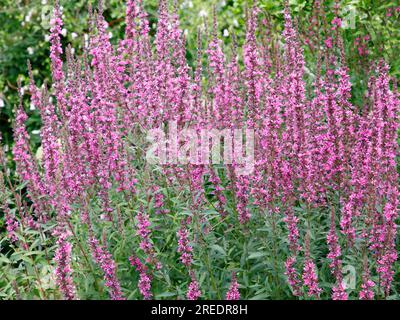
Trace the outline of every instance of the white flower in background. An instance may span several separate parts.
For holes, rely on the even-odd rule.
[[[32,111],[36,110],[36,108],[33,103],[30,103],[30,110]]]
[[[71,36],[72,39],[76,39],[78,37],[77,33],[73,32],[72,31]]]
[[[50,38],[50,36],[46,34],[45,37],[44,37],[46,42],[49,42]]]
[[[0,98],[0,108],[3,108],[5,105],[4,100]]]
[[[64,38],[67,34],[67,29],[63,28],[61,32],[61,33],[63,36]]]
[[[75,53],[75,48],[71,48],[71,54],[74,55]]]
[[[26,15],[24,20],[26,21],[24,22],[30,22],[31,20],[33,11],[31,10],[30,10],[27,15]]]
[[[50,21],[52,17],[53,12],[52,11],[50,7],[49,7],[46,9],[41,11],[41,19],[44,23],[49,24]]]
[[[187,8],[193,8],[193,2],[189,0],[190,1],[184,0],[186,1],[182,2],[181,7],[182,9]]]
[[[40,134],[40,130],[33,130],[32,133],[34,135],[39,135]]]
[[[33,55],[34,53],[34,49],[32,47],[28,47],[27,50],[27,51],[29,55]]]
[[[200,18],[201,17],[205,17],[209,15],[208,14],[206,10],[202,9],[199,13]]]
[[[37,160],[40,162],[42,162],[43,156],[43,149],[41,145],[37,150],[35,155]]]
[[[223,34],[224,37],[229,37],[230,34],[228,30],[226,29],[224,29]]]
[[[187,29],[184,30],[184,35],[187,36],[188,36],[189,32],[189,30]]]
[[[84,43],[85,47],[88,47],[89,45],[89,35],[88,34],[84,34]]]
[[[112,32],[109,32],[108,34],[110,40],[113,36]]]
[[[220,2],[220,6],[223,7],[226,5],[226,1],[224,0]]]
[[[41,3],[42,5],[46,5],[47,4],[47,0],[42,0]]]
[[[235,19],[233,20],[233,24],[235,27],[239,27],[239,23],[238,23],[237,19]]]

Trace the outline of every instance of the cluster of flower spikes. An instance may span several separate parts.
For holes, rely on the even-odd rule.
[[[22,100],[17,112],[14,135],[15,141],[13,152],[18,174],[22,180],[28,182],[27,188],[28,194],[34,204],[34,208],[40,222],[45,221],[53,209],[56,213],[57,231],[54,235],[59,238],[55,260],[57,281],[61,292],[67,300],[74,298],[70,264],[71,246],[68,239],[70,235],[68,230],[71,205],[77,202],[85,203],[85,194],[97,194],[101,200],[105,219],[111,220],[112,210],[109,206],[108,191],[114,182],[120,189],[134,193],[134,169],[128,165],[128,161],[121,136],[124,129],[118,121],[116,103],[122,103],[122,98],[118,93],[123,85],[122,77],[114,77],[108,70],[121,70],[118,58],[114,54],[106,31],[100,5],[98,14],[92,16],[97,28],[97,34],[93,33],[86,55],[92,57],[91,65],[85,60],[83,71],[80,62],[72,56],[71,50],[66,50],[67,60],[66,72],[62,59],[61,35],[62,23],[60,5],[56,2],[50,30],[50,53],[53,85],[53,89],[57,104],[53,104],[45,85],[42,90],[36,87],[30,70],[30,81],[31,102],[40,112],[43,124],[41,131],[42,147],[42,157],[41,162],[43,170],[39,170],[37,162],[30,150],[29,136],[26,131],[25,124],[27,117],[22,107]],[[110,290],[110,296],[114,299],[121,299],[120,285],[116,277],[115,264],[105,246],[100,245],[97,239],[93,236],[88,241],[94,258],[104,273],[106,285]],[[82,215],[82,222],[91,227],[88,214]]]
[[[140,292],[145,300],[147,300],[151,299],[152,295],[151,290],[151,278],[149,274],[148,269],[140,260],[139,258],[133,256],[129,258],[130,264],[139,272],[139,276],[138,287]]]
[[[151,240],[151,223],[148,214],[143,213],[143,208],[140,209],[136,216],[137,222],[137,229],[136,234],[140,240],[139,247],[145,258],[143,263],[137,256],[131,256],[129,260],[131,264],[139,273],[139,279],[138,286],[139,290],[142,295],[146,300],[151,299],[152,295],[151,290],[151,267],[153,267],[157,270],[160,270],[162,266],[160,262],[156,259],[155,254]]]
[[[43,176],[29,148],[29,137],[25,128],[26,115],[21,104],[16,116],[14,157],[19,175],[27,184],[28,193],[40,215],[54,206],[60,231],[65,234],[59,244],[59,253],[56,263],[70,263],[67,224],[71,204],[86,201],[82,195],[99,196],[106,219],[113,220],[108,191],[115,186],[118,190],[134,193],[136,180],[125,138],[137,126],[147,129],[157,127],[170,120],[176,121],[181,128],[190,122],[198,129],[249,128],[255,130],[255,173],[249,176],[236,176],[234,168],[238,164],[226,165],[230,179],[229,186],[235,196],[238,221],[245,225],[251,218],[250,203],[271,214],[283,214],[287,226],[290,254],[286,262],[286,274],[295,296],[303,295],[303,285],[311,296],[320,296],[315,264],[308,244],[304,259],[300,259],[301,225],[293,207],[297,199],[305,202],[307,208],[320,207],[331,209],[327,199],[334,192],[341,190],[340,230],[351,247],[359,237],[375,260],[385,295],[390,294],[394,261],[398,258],[395,248],[398,193],[396,165],[399,97],[390,87],[387,64],[380,62],[369,82],[369,103],[361,112],[350,103],[351,86],[343,55],[339,59],[333,50],[342,47],[339,33],[340,19],[335,17],[327,41],[325,56],[326,68],[324,77],[318,70],[314,85],[314,96],[307,98],[304,77],[305,62],[299,38],[286,3],[285,14],[284,45],[272,59],[269,44],[257,42],[257,9],[255,5],[247,14],[246,40],[243,49],[244,71],[240,70],[235,47],[231,59],[227,61],[214,24],[214,31],[206,51],[208,58],[208,83],[204,85],[202,65],[203,54],[200,40],[198,62],[193,78],[185,57],[185,37],[180,29],[176,9],[171,13],[165,0],[161,1],[153,52],[148,19],[141,0],[129,0],[127,6],[125,38],[119,42],[116,51],[111,45],[100,3],[98,11],[91,14],[90,25],[91,32],[82,63],[67,50],[67,66],[63,69],[61,40],[61,12],[57,4],[51,21],[50,52],[54,93],[57,103],[53,105],[46,90],[39,90],[31,80],[31,101],[40,111],[44,123],[41,133],[43,154]],[[187,165],[185,169],[167,165],[164,172],[190,184],[193,197],[193,211],[197,211],[204,201],[203,175],[210,175],[222,207],[226,204],[217,174],[210,174],[211,166]],[[104,272],[112,298],[122,298],[115,272],[115,264],[106,248],[93,237],[90,242],[95,258]],[[332,271],[336,282],[331,298],[346,299],[341,282],[339,237],[334,216],[327,240]],[[184,266],[190,267],[192,255],[190,228],[183,226],[179,232],[179,248]],[[367,264],[364,271],[361,298],[373,298],[373,284]],[[193,272],[188,270],[192,281],[187,295],[195,299],[201,294]],[[72,297],[70,287],[61,283],[67,277],[60,277],[59,286],[65,297]],[[82,213],[82,220],[91,228],[89,215]],[[150,279],[143,279],[143,288],[149,288]],[[63,266],[59,270],[72,270]]]

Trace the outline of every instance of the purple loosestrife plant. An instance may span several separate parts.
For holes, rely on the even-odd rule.
[[[141,262],[139,258],[135,257],[130,257],[129,260],[131,265],[139,272],[139,276],[138,287],[140,292],[145,300],[148,300],[152,298],[151,287],[151,278],[148,273],[148,268]]]
[[[72,247],[68,239],[70,236],[70,232],[62,232],[58,237],[57,243],[58,247],[55,254],[55,258],[54,258],[57,263],[56,270],[55,268],[56,281],[59,288],[65,299],[70,300],[76,299],[75,287],[72,279],[71,256]]]
[[[78,299],[83,289],[81,274],[92,271],[96,289],[102,297],[102,290],[82,243],[88,244],[93,260],[101,271],[110,299],[124,299],[123,291],[148,300],[163,293],[167,298],[184,291],[187,299],[224,297],[218,289],[229,285],[217,282],[239,264],[245,280],[240,286],[242,296],[263,295],[276,297],[344,300],[353,298],[366,299],[389,297],[396,281],[397,260],[398,176],[397,172],[399,95],[396,85],[390,81],[388,65],[383,61],[371,62],[370,78],[362,104],[353,96],[352,71],[347,65],[339,4],[335,2],[332,22],[324,13],[326,5],[316,0],[305,41],[309,49],[302,47],[302,29],[291,16],[288,0],[284,6],[282,35],[273,34],[275,28],[265,19],[260,23],[261,13],[256,4],[246,11],[244,40],[233,39],[232,50],[227,51],[219,33],[216,8],[211,26],[198,31],[197,54],[192,69],[186,49],[186,36],[181,27],[177,2],[172,7],[167,0],[159,1],[157,23],[145,11],[146,1],[127,0],[124,38],[112,42],[102,0],[95,11],[90,8],[88,33],[83,48],[75,54],[71,46],[63,47],[63,10],[57,0],[50,23],[51,86],[39,88],[34,81],[34,70],[28,65],[30,104],[38,110],[42,123],[38,158],[31,150],[29,118],[24,109],[22,84],[19,85],[20,103],[15,114],[13,155],[16,176],[9,175],[6,155],[0,160],[6,184],[1,189],[1,208],[11,248],[29,250],[37,244],[36,234],[40,235],[40,250],[45,249],[48,262],[54,256],[56,285],[65,299]],[[244,157],[235,147],[232,162],[214,164],[208,159],[186,162],[184,149],[193,141],[181,132],[189,129],[197,135],[224,131],[232,135],[235,129],[254,132],[254,172],[239,175]],[[273,260],[275,273],[284,272],[286,284],[277,273],[272,287],[244,284],[255,280],[252,273],[261,259]],[[147,134],[150,129],[158,130],[157,142],[165,142],[166,160],[151,164],[145,156],[150,143]],[[364,271],[358,289],[345,291],[341,267],[350,261]],[[240,299],[238,282],[234,273],[225,297],[230,300]],[[122,273],[129,269],[129,263],[138,272],[137,283],[132,284]],[[196,140],[194,154],[203,156],[212,139],[208,136],[206,146]],[[315,68],[306,66],[306,59],[317,56]],[[82,260],[87,268],[78,273],[73,270]],[[10,180],[23,182],[20,188],[14,188]],[[320,272],[329,271],[318,279],[317,265]],[[271,277],[263,268],[261,277]],[[230,142],[224,138],[221,150]],[[173,142],[175,132],[180,141]]]
[[[116,266],[114,261],[111,255],[105,247],[99,243],[97,239],[92,237],[89,241],[89,243],[94,261],[96,262],[101,269],[104,275],[105,285],[109,290],[109,295],[112,300],[124,300],[121,290],[120,284],[116,276]]]
[[[182,221],[182,225],[178,232],[178,248],[177,250],[179,254],[180,252],[180,260],[185,266],[189,268],[192,264],[193,258],[193,248],[191,244],[190,245],[189,235],[189,231],[186,227],[184,223]]]
[[[231,283],[228,291],[226,294],[226,300],[240,300],[240,296],[239,287],[235,273],[232,273]]]
[[[188,300],[198,300],[198,299],[202,294],[201,290],[200,290],[198,282],[195,277],[193,273],[191,276],[191,281],[188,288],[187,294],[186,296]]]
[[[15,216],[16,215],[11,212],[8,202],[7,204],[7,191],[6,186],[4,182],[4,175],[2,171],[0,171],[0,207],[3,212],[4,212],[5,216],[5,222],[7,234],[7,236],[12,243],[16,242],[18,239],[17,235],[17,231],[19,227],[19,223]],[[4,155],[3,154],[3,150],[0,150],[0,159],[2,159]],[[2,137],[0,135],[0,143],[1,141]]]
[[[305,251],[305,260],[303,269],[302,280],[307,292],[307,295],[314,298],[319,299],[320,295],[322,291],[319,286],[318,282],[317,269],[315,264],[313,260],[310,256],[310,236],[308,232],[306,236]],[[334,295],[336,292],[334,290]]]
[[[329,233],[327,237],[327,241],[329,252],[327,257],[330,261],[329,267],[331,268],[331,272],[334,276],[336,280],[336,284],[333,288],[332,299],[335,300],[347,300],[347,296],[346,292],[343,287],[342,282],[343,279],[342,274],[342,262],[340,258],[341,256],[341,249],[336,231],[334,210],[332,207],[331,221],[331,225]]]

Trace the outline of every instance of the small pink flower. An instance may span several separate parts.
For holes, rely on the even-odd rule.
[[[187,298],[189,300],[197,300],[201,295],[202,294],[197,281],[194,276],[192,276],[192,280],[188,287]]]
[[[238,287],[239,287],[236,277],[235,273],[232,273],[232,277],[230,286],[229,290],[226,295],[226,300],[238,300],[240,299],[240,295]]]

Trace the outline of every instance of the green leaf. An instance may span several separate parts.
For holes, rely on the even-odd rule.
[[[254,253],[250,253],[250,256],[249,254],[248,259],[255,259],[263,257],[267,256],[266,255],[266,253],[264,252],[252,252]]]
[[[220,246],[216,244],[213,245],[209,248],[213,249],[218,252],[221,253],[222,256],[226,256],[226,253],[224,249]]]

